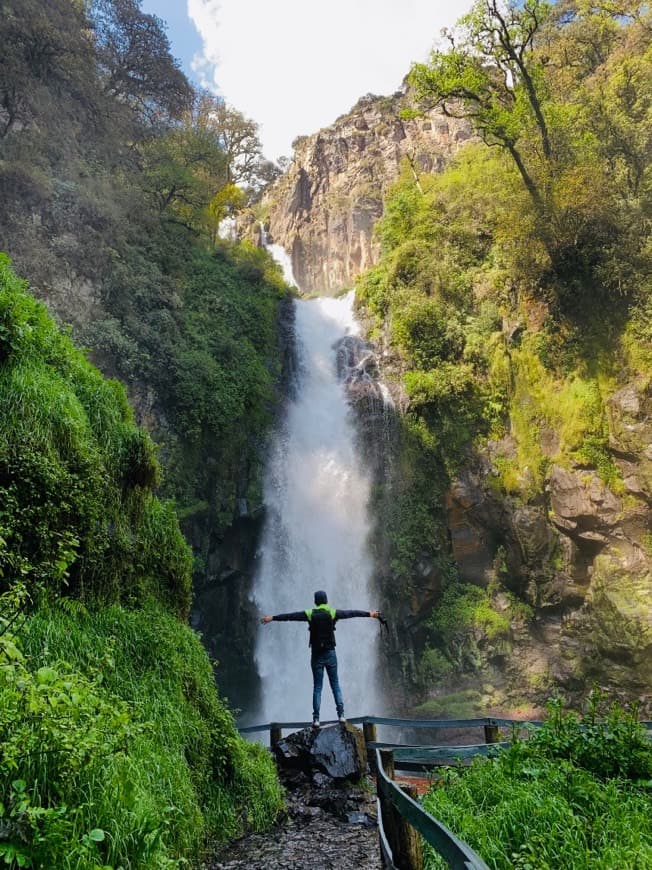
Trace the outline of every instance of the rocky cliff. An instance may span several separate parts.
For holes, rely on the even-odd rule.
[[[638,698],[648,710],[652,702],[652,552],[650,530],[652,523],[652,389],[647,379],[638,378],[618,389],[608,400],[611,455],[620,474],[611,488],[602,481],[595,468],[560,455],[552,445],[549,450],[550,466],[541,490],[525,502],[521,494],[508,495],[495,489],[496,465],[513,454],[516,446],[511,437],[487,445],[457,476],[449,490],[446,508],[453,554],[462,580],[482,586],[499,583],[531,608],[530,617],[512,625],[508,654],[498,663],[507,693],[541,701],[554,685],[580,697],[595,683],[629,700]]]
[[[351,404],[357,415],[362,444],[375,476],[374,508],[377,522],[371,542],[376,561],[376,579],[392,619],[386,661],[388,703],[414,709],[415,691],[427,700],[419,711],[434,717],[514,712],[539,715],[549,695],[560,690],[577,706],[596,684],[612,698],[640,702],[643,716],[652,713],[652,386],[648,378],[637,377],[620,386],[607,398],[608,449],[615,471],[608,484],[599,468],[560,448],[559,433],[547,429],[540,433],[547,470],[534,486],[527,473],[507,491],[499,480],[504,464],[517,461],[518,441],[513,433],[470,447],[463,463],[452,479],[417,466],[402,442],[401,416],[408,404],[382,347],[358,340],[345,346],[349,359],[346,382]],[[464,647],[466,661],[452,670],[424,667],[433,638],[429,624],[440,608],[446,581],[447,552],[452,557],[455,573],[465,588],[481,589],[495,616],[468,629],[460,624],[455,642]],[[391,524],[396,521],[395,504],[417,477],[440,506],[439,527],[420,526],[418,552],[407,586],[395,568]],[[384,364],[394,402],[379,386]]]
[[[265,202],[270,237],[290,253],[295,278],[303,292],[333,295],[352,284],[356,276],[378,260],[379,248],[373,237],[373,227],[383,210],[384,193],[397,177],[405,160],[415,173],[439,170],[472,134],[468,122],[445,117],[436,109],[421,118],[403,119],[400,112],[407,106],[407,95],[400,92],[390,97],[364,96],[348,114],[339,117],[330,127],[296,141],[294,159],[288,170],[266,195]]]

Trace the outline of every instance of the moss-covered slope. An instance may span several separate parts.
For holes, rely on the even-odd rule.
[[[190,599],[191,552],[180,532],[175,510],[155,496],[160,469],[150,437],[135,425],[122,385],[104,378],[34,300],[3,258],[0,262],[0,739],[0,852],[9,866],[89,868],[97,866],[161,867],[197,855],[208,838],[222,839],[271,824],[281,807],[281,794],[270,757],[239,738],[232,716],[216,693],[211,663],[198,638],[179,618],[187,615]]]
[[[472,99],[449,110],[468,113],[486,144],[472,143],[440,175],[415,174],[409,165],[387,199],[377,233],[382,249],[381,262],[358,280],[357,302],[384,354],[386,375],[403,414],[393,485],[377,489],[379,576],[398,622],[390,665],[440,711],[469,691],[469,704],[481,708],[538,704],[553,685],[577,697],[597,679],[613,693],[649,699],[650,613],[650,475],[651,349],[650,168],[641,158],[649,144],[651,61],[646,10],[619,17],[606,10],[575,10],[567,16],[540,4],[535,38],[523,51],[551,139],[541,148],[542,131],[518,75],[506,81],[514,102],[497,100],[502,80],[487,82],[486,100],[496,97],[495,112],[514,113],[507,127],[479,127]],[[439,55],[413,79],[429,105],[443,97],[477,56],[469,47],[491,10],[479,3],[458,31],[460,51],[469,53],[455,70]],[[600,56],[586,54],[586,34],[599,34]],[[511,10],[520,28],[530,10]],[[518,139],[516,158],[510,149],[506,129]],[[481,123],[499,123],[488,107]],[[483,82],[484,67],[465,84]],[[522,169],[536,186],[535,195],[524,181]]]

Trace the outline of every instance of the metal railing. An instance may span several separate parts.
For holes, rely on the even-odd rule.
[[[386,867],[402,870],[421,870],[422,864],[421,845],[406,827],[409,826],[426,840],[453,870],[488,870],[487,866],[471,847],[459,839],[442,823],[429,814],[415,799],[415,793],[408,787],[398,785],[394,780],[394,762],[392,750],[374,749],[378,802],[378,823],[383,861]]]
[[[510,742],[499,742],[499,728],[539,727],[542,723],[537,721],[490,717],[453,720],[421,720],[363,716],[346,720],[351,724],[362,725],[366,744],[376,776],[379,809],[378,822],[381,853],[384,865],[391,870],[421,870],[422,862],[419,833],[454,870],[488,870],[487,866],[478,855],[443,824],[428,813],[416,800],[416,789],[394,782],[395,768],[407,771],[426,771],[435,766],[483,755],[510,745]],[[483,728],[485,742],[471,745],[408,745],[377,740],[376,725],[404,728],[425,729],[454,729]],[[241,735],[269,731],[271,747],[281,740],[283,730],[310,727],[311,722],[275,722],[239,728]],[[652,721],[641,722],[652,741]]]

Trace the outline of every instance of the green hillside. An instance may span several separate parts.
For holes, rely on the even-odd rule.
[[[382,248],[380,262],[357,280],[357,304],[371,319],[371,334],[385,350],[388,374],[405,400],[398,473],[390,494],[376,493],[380,535],[389,534],[389,568],[382,569],[384,590],[396,608],[418,589],[420,565],[433,564],[437,591],[434,610],[420,614],[416,662],[402,649],[402,671],[427,697],[434,688],[445,695],[422,710],[474,709],[484,692],[471,680],[466,697],[458,675],[482,674],[492,684],[491,661],[501,672],[518,667],[514,637],[524,638],[538,619],[576,611],[588,587],[587,563],[595,581],[580,618],[561,623],[566,689],[585,691],[594,679],[632,695],[649,689],[645,595],[649,582],[649,536],[644,533],[650,483],[645,423],[652,371],[652,250],[650,246],[652,115],[652,63],[649,10],[636,4],[592,5],[537,2],[501,12],[495,3],[479,2],[451,33],[451,49],[413,67],[408,79],[413,95],[413,113],[438,105],[446,116],[469,118],[477,136],[441,174],[419,173],[408,163],[390,194],[376,232]],[[541,700],[561,676],[547,671],[542,656],[538,674],[512,673],[511,702]],[[557,480],[571,487],[589,519],[556,517]],[[628,417],[618,396],[631,394],[640,418]],[[476,547],[477,561],[463,578],[468,547]],[[597,502],[614,504],[614,520],[606,521]],[[502,702],[488,690],[480,705]]]
[[[217,696],[211,664],[197,636],[183,624],[190,603],[191,553],[181,534],[173,507],[154,495],[161,472],[150,437],[135,425],[122,385],[103,378],[19,282],[4,256],[0,263],[0,739],[2,754],[0,761],[0,853],[9,866],[90,868],[95,866],[160,867],[199,853],[208,838],[222,839],[271,824],[283,803],[270,757],[238,736],[232,716]]]

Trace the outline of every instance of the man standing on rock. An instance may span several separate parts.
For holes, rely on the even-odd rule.
[[[272,621],[308,621],[311,652],[311,665],[313,676],[313,727],[320,728],[319,720],[324,669],[326,669],[336,706],[339,721],[344,723],[344,707],[341,689],[339,685],[337,659],[335,651],[335,624],[338,620],[359,617],[381,618],[378,611],[348,610],[336,610],[328,606],[327,593],[321,590],[314,593],[315,608],[303,611],[265,616],[261,617],[261,623],[266,624]]]

